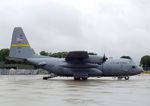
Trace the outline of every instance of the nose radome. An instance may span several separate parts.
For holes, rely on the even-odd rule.
[[[144,71],[142,67],[139,67],[139,73],[143,73]]]

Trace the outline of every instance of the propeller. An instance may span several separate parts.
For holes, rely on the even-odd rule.
[[[103,62],[104,62],[108,59],[105,55],[105,54],[104,52],[103,58]]]

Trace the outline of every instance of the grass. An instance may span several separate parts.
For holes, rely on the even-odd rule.
[[[150,74],[150,71],[146,71],[143,73],[147,74]]]

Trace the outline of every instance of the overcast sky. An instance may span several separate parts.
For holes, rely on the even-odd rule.
[[[0,48],[9,48],[12,34],[13,28],[17,26],[22,27],[32,47],[37,53],[42,50],[45,50],[50,52],[65,51],[80,50],[84,50],[97,53],[97,54],[102,55],[105,53],[108,57],[118,58],[123,55],[130,55],[137,64],[140,60],[141,56],[146,54],[150,54],[150,0],[0,0]]]

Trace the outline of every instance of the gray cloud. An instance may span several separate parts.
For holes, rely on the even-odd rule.
[[[0,48],[9,47],[11,38],[12,31],[15,26],[22,26],[32,46],[37,52],[42,50],[55,51],[85,50],[95,52],[101,55],[105,52],[108,56],[112,57],[119,57],[122,55],[130,55],[137,63],[140,59],[140,57],[146,54],[150,54],[150,41],[149,43],[150,35],[150,17],[149,13],[150,9],[150,4],[149,0],[130,0],[122,2],[117,0],[111,1],[107,1],[98,0],[95,2],[91,0],[92,4],[83,3],[76,5],[72,3],[64,1],[63,3],[58,0],[55,1],[51,0],[44,0],[46,1],[38,0],[12,0],[8,2],[8,0],[0,0],[0,17],[1,15],[0,24]],[[86,6],[86,9],[83,7]],[[87,9],[91,11],[87,11]]]

